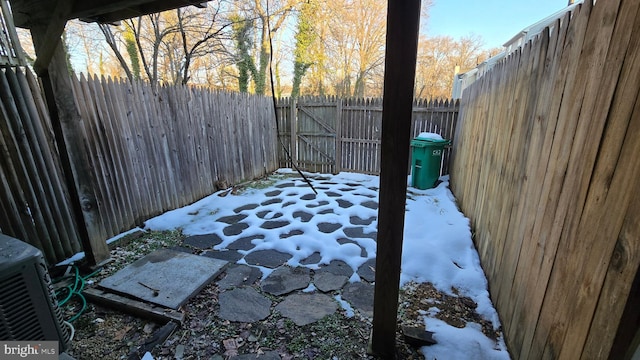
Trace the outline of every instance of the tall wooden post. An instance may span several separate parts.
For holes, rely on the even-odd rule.
[[[82,142],[81,127],[82,120],[76,105],[68,70],[65,52],[60,40],[60,35],[52,34],[51,27],[59,28],[61,33],[64,26],[50,26],[36,27],[30,29],[38,58],[44,50],[44,58],[50,57],[51,61],[43,61],[38,68],[42,82],[56,142],[60,153],[61,162],[69,191],[78,230],[85,256],[90,265],[97,265],[110,257],[105,235],[101,232],[100,219],[96,200],[93,190],[93,181],[91,168]],[[53,46],[53,50],[49,50],[53,41],[58,44]]]
[[[298,153],[297,146],[298,142],[297,137],[298,139],[297,130],[297,98],[292,96],[290,104],[290,142],[290,152],[292,164],[292,167],[297,165],[298,159]]]
[[[336,129],[335,138],[335,158],[334,173],[336,174],[342,171],[342,98],[336,98],[336,116],[335,131]]]
[[[393,0],[388,2],[382,125],[381,164],[375,286],[373,329],[371,343],[371,352],[385,359],[395,359],[395,343],[403,235],[410,139],[412,104],[419,30],[420,0]]]

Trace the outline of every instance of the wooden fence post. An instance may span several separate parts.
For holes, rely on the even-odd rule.
[[[82,245],[87,261],[92,265],[98,264],[109,258],[109,251],[100,226],[100,217],[94,193],[92,175],[86,152],[83,147],[83,138],[81,130],[81,118],[75,102],[71,83],[68,71],[64,49],[59,43],[54,52],[50,64],[46,64],[41,74],[42,82],[54,132],[73,205],[74,212]],[[36,49],[40,49],[44,42],[51,41],[47,33],[47,27],[40,27],[31,29],[32,35]]]
[[[291,146],[290,145],[291,158],[292,164],[296,165],[298,160],[297,141],[297,98],[293,97],[292,96],[290,104],[290,133],[291,138],[290,142]]]
[[[342,123],[342,98],[336,98],[336,107],[335,140],[335,158],[334,173],[338,173],[342,171]]]
[[[381,165],[376,266],[373,327],[370,351],[385,359],[394,359],[400,274],[407,182],[406,172],[409,161],[409,152],[414,82],[417,52],[420,8],[421,0],[407,0],[403,1],[389,1],[388,5],[382,125]]]

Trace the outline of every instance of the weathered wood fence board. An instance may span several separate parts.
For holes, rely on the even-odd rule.
[[[362,99],[354,98],[342,99],[334,97],[302,97],[294,100],[288,98],[280,99],[277,105],[280,119],[279,136],[286,150],[280,150],[278,156],[280,167],[291,167],[291,161],[288,157],[287,152],[291,155],[293,162],[302,169],[313,172],[335,173],[345,171],[372,174],[380,174],[380,158],[382,99]],[[415,100],[412,122],[412,138],[423,132],[431,132],[440,134],[446,139],[453,140],[458,112],[458,103],[453,101],[439,101]],[[443,152],[442,176],[449,173],[450,147]]]
[[[81,77],[74,81],[74,89],[84,123],[85,142],[96,177],[96,195],[100,200],[100,214],[104,219],[106,236],[113,236],[157,214],[189,204],[210,194],[219,188],[262,176],[276,169],[276,126],[273,113],[273,106],[269,98],[230,93],[213,93],[204,89],[181,86],[175,87],[158,87],[156,96],[149,84]]]
[[[492,298],[501,317],[509,348],[515,358],[526,359],[552,358],[567,359],[608,358],[610,354],[624,354],[629,345],[615,336],[638,329],[623,328],[621,321],[640,262],[637,237],[640,212],[634,201],[640,182],[639,134],[640,128],[640,61],[640,22],[638,1],[587,2],[509,57],[465,91],[462,100],[451,171],[452,188],[463,211],[471,218],[480,257],[489,281]]]
[[[81,118],[82,148],[86,150],[91,167],[92,193],[96,200],[98,232],[91,232],[103,241],[135,226],[154,215],[189,204],[212,193],[219,188],[262,176],[277,169],[277,136],[271,98],[228,93],[218,93],[191,87],[160,87],[155,95],[148,84],[82,76],[72,80],[73,91]],[[41,249],[50,264],[63,260],[82,250],[66,187],[46,108],[36,81],[28,70],[7,68],[0,71],[0,216],[0,231],[33,244]]]
[[[68,257],[81,250],[78,236],[69,203],[68,193],[65,187],[48,117],[38,86],[30,72],[8,67],[0,70],[0,148],[2,155],[0,159],[0,184],[1,188],[0,229],[3,233],[23,240],[39,248],[50,262]]]
[[[0,0],[0,65],[22,66],[26,66],[23,51],[20,44],[13,21],[13,16],[10,9],[8,0]]]

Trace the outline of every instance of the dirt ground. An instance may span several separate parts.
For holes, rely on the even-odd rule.
[[[357,315],[348,318],[342,310],[315,323],[299,327],[289,320],[274,312],[265,320],[254,323],[238,323],[226,321],[216,316],[218,307],[217,302],[219,291],[214,282],[206,287],[183,307],[185,321],[175,329],[112,309],[89,303],[78,319],[73,322],[75,331],[68,354],[79,360],[90,359],[140,359],[147,350],[157,359],[228,359],[239,354],[263,354],[276,351],[282,359],[377,359],[366,353],[372,327],[371,319]],[[495,340],[499,333],[493,330],[490,323],[481,319],[475,311],[476,305],[470,298],[448,295],[438,291],[430,284],[410,284],[402,289],[400,295],[398,329],[403,325],[412,325],[424,328],[423,315],[429,308],[438,307],[437,317],[453,326],[464,327],[467,322],[479,323],[488,337]],[[111,253],[112,261],[88,281],[86,286],[90,287],[146,254],[157,249],[179,245],[183,236],[176,232],[149,232],[138,238],[121,240]],[[418,350],[406,343],[399,330],[397,336],[397,359],[424,359]],[[63,310],[68,318],[81,311],[81,302],[71,301],[64,306]],[[166,339],[153,346],[158,337]],[[279,298],[273,297],[274,303],[278,303]]]

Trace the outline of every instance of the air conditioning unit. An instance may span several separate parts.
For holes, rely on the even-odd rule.
[[[62,314],[58,306],[45,261],[40,250],[22,241],[0,234],[0,340],[11,341],[58,341],[60,353],[68,348],[70,339],[70,330],[63,322]]]

